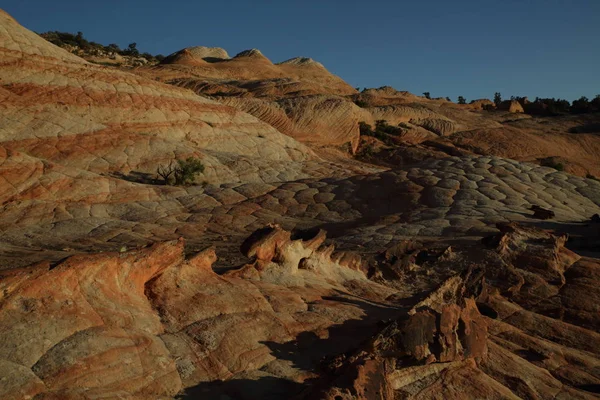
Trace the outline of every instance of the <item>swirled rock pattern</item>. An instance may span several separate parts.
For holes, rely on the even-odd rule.
[[[41,190],[35,175],[22,184],[34,186],[6,198],[4,210],[3,243],[14,250],[4,256],[4,264],[23,263],[25,253],[30,261],[63,257],[71,252],[94,248],[108,250],[143,245],[159,240],[171,240],[184,235],[192,245],[200,247],[214,243],[227,248],[239,245],[245,236],[266,223],[279,223],[287,229],[327,228],[342,246],[362,246],[375,252],[405,237],[448,237],[475,236],[494,232],[496,222],[531,220],[530,206],[537,205],[555,211],[557,223],[583,221],[598,211],[600,204],[600,182],[571,175],[545,167],[492,157],[457,157],[425,162],[413,168],[340,178],[307,179],[280,183],[236,183],[186,188],[136,184],[120,181],[122,186],[99,186],[96,176],[67,180],[61,185]],[[36,201],[23,201],[34,196]]]
[[[3,62],[0,72],[2,108],[1,143],[7,153],[22,153],[45,162],[93,173],[154,173],[157,163],[167,161],[176,156],[198,155],[206,165],[207,178],[222,181],[236,180],[241,173],[254,174],[256,180],[267,180],[268,170],[274,168],[281,173],[287,169],[293,176],[303,169],[299,163],[312,158],[310,150],[249,115],[185,91],[131,74],[90,64],[50,44],[19,26],[14,20],[4,14],[1,21],[3,29],[0,33],[0,50]],[[238,162],[238,154],[245,154],[245,162]]]
[[[598,287],[588,283],[600,270],[599,260],[583,259],[564,247],[565,239],[541,230],[511,224],[499,224],[500,234],[487,238],[483,244],[441,248],[402,246],[387,251],[384,257],[369,262],[349,253],[336,253],[332,246],[323,246],[325,231],[295,239],[275,224],[256,231],[241,247],[252,262],[219,276],[210,268],[217,258],[212,248],[185,259],[183,240],[166,242],[132,252],[74,256],[53,266],[45,263],[1,273],[0,320],[0,370],[5,378],[0,388],[3,398],[101,398],[112,397],[159,398],[167,396],[254,398],[396,398],[459,398],[468,397],[515,398],[563,396],[590,400],[599,382]],[[589,298],[571,302],[571,294],[585,289]]]
[[[597,398],[600,381],[600,261],[600,181],[571,174],[585,175],[597,167],[598,139],[594,134],[566,135],[563,131],[578,121],[558,118],[542,138],[538,121],[526,115],[501,113],[485,116],[477,104],[463,107],[442,99],[425,99],[387,87],[357,92],[312,59],[296,58],[276,65],[254,48],[229,59],[223,49],[193,48],[177,53],[159,67],[125,71],[94,65],[48,43],[0,11],[0,399],[208,398],[213,399],[328,399]],[[189,187],[157,184],[156,166],[190,156],[199,157],[206,168]],[[383,119],[399,128],[387,151],[369,155],[375,164],[362,163],[348,153],[384,143],[376,135],[359,141],[359,121],[374,122]],[[536,164],[559,143],[566,172]],[[534,211],[543,208],[548,219],[538,220]]]

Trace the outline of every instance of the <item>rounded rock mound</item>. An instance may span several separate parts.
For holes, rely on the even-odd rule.
[[[212,62],[230,59],[227,51],[221,48],[215,47],[196,46],[185,48],[166,57],[162,62],[162,64],[203,64],[207,62]]]
[[[325,69],[324,65],[316,61],[311,58],[305,57],[295,57],[279,63],[276,65],[285,65],[306,66],[313,66]]]
[[[252,49],[245,50],[237,54],[233,59],[244,59],[263,60],[268,62],[272,64],[272,63],[268,58],[264,56],[260,50],[254,48]]]

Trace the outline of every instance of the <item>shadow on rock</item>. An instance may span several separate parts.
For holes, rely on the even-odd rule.
[[[236,379],[232,379],[225,381],[203,383],[186,389],[185,392],[176,397],[176,399],[190,399],[233,400],[249,400],[254,399],[273,400],[286,399],[298,395],[306,385],[281,378],[269,376],[265,376],[254,379],[248,378]]]
[[[136,183],[148,184],[157,185],[162,185],[165,183],[161,180],[157,179],[153,174],[136,171],[131,171],[128,175],[120,172],[116,172],[112,174],[116,178]]]

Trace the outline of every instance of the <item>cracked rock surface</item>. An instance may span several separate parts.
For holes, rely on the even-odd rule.
[[[0,10],[0,399],[342,399],[597,399],[600,382],[600,225],[594,215],[600,212],[600,181],[579,176],[598,167],[598,135],[549,132],[540,140],[537,122],[525,116],[486,116],[477,109],[484,101],[464,108],[386,88],[365,90],[360,94],[313,59],[295,58],[275,65],[255,48],[231,58],[222,48],[193,47],[177,52],[158,67],[123,70],[95,65],[50,44]],[[349,156],[361,144],[357,122],[383,120],[408,127],[398,136],[402,144],[373,165]],[[156,166],[192,156],[200,158],[206,168],[193,186],[157,185]],[[533,163],[558,145],[571,163],[565,172]],[[534,218],[540,207],[550,219]],[[560,129],[576,122],[559,120]],[[345,154],[335,147],[348,144]]]

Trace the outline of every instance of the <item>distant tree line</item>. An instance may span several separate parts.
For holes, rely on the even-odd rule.
[[[527,97],[511,96],[510,101],[518,101],[523,107],[526,114],[537,115],[553,116],[565,114],[580,114],[596,112],[600,112],[600,94],[590,101],[587,97],[583,96],[571,103],[567,100],[558,98],[544,98],[536,97],[534,101],[529,101]],[[497,107],[503,102],[502,96],[500,92],[496,92],[493,97],[493,101]],[[467,104],[466,98],[462,96],[458,96],[457,104]],[[431,99],[430,92],[424,92],[423,95],[426,99]],[[452,101],[447,96],[446,101]]]
[[[55,31],[51,31],[40,34],[41,37],[54,44],[60,47],[73,46],[93,55],[98,55],[100,52],[113,53],[125,56],[141,57],[151,62],[155,61],[160,62],[165,58],[162,54],[154,55],[146,52],[142,53],[137,49],[137,43],[130,43],[127,48],[122,49],[116,44],[104,45],[85,39],[82,32],[77,32],[77,34]]]
[[[565,114],[582,114],[596,112],[600,112],[600,94],[590,101],[587,97],[583,96],[571,103],[567,100],[558,98],[544,98],[536,97],[534,101],[529,101],[527,97],[511,96],[511,101],[517,101],[523,106],[525,113],[533,115],[540,115],[553,116]],[[494,102],[497,106],[503,101],[500,93],[496,91],[494,98]]]

